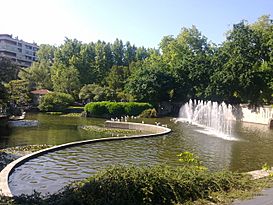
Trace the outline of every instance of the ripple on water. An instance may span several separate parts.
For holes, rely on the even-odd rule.
[[[138,139],[123,141],[116,141],[88,144],[69,148],[47,154],[31,160],[15,169],[15,171],[9,178],[9,183],[12,193],[16,195],[23,193],[27,194],[31,193],[34,189],[44,194],[50,191],[52,193],[56,192],[72,181],[83,179],[110,165],[117,164],[121,164],[152,165],[158,163],[165,163],[172,166],[178,166],[180,165],[177,159],[177,154],[186,151],[190,151],[199,156],[201,161],[212,170],[217,170],[227,168],[233,170],[247,171],[260,168],[262,163],[267,162],[273,165],[273,148],[273,132],[268,131],[263,127],[258,132],[254,130],[252,125],[245,128],[244,124],[238,124],[234,134],[241,137],[239,141],[230,141],[214,137],[198,132],[190,126],[181,124],[173,125],[173,131],[170,135],[161,137],[142,139]]]

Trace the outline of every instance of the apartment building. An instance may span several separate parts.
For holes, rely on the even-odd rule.
[[[22,67],[27,67],[31,66],[32,62],[37,60],[36,59],[36,53],[38,49],[39,48],[37,44],[33,43],[29,43],[22,40],[20,40],[16,37],[17,38],[13,38],[12,35],[6,34],[0,34],[0,56],[8,57],[9,58],[16,64]]]

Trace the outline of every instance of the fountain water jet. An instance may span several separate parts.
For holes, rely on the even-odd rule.
[[[180,108],[179,117],[177,121],[185,122],[199,126],[204,128],[204,130],[196,130],[203,133],[212,135],[228,140],[238,140],[232,136],[232,129],[234,117],[232,113],[232,106],[228,105],[223,102],[219,105],[217,102],[198,100],[190,100]]]

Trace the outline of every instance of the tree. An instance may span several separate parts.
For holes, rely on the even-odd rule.
[[[125,66],[129,66],[130,64],[131,63],[135,61],[136,61],[136,50],[137,48],[133,45],[132,47],[129,41],[127,41],[125,45],[124,52],[124,64]]]
[[[43,60],[38,62],[33,62],[31,66],[30,67],[25,69],[21,69],[18,75],[20,78],[20,79],[28,81],[31,86],[32,87],[38,89],[47,89],[51,90],[52,88],[51,73],[50,69],[51,71],[50,61],[47,61]]]
[[[142,46],[143,47],[138,47],[136,50],[136,59],[139,61],[141,61],[145,59],[149,56],[147,49]]]
[[[99,87],[100,87],[99,85],[95,84],[89,84],[84,86],[83,86],[80,91],[79,94],[79,99],[82,100],[87,103],[88,102],[94,101],[94,99],[95,95],[96,95],[94,91]]]
[[[78,70],[79,74],[79,80],[81,85],[89,84],[90,83],[96,82],[97,74],[96,75],[95,64],[95,45],[91,43],[92,44],[83,44],[80,49],[80,53],[77,55],[73,55],[69,61],[70,62],[70,66],[72,66]]]
[[[60,64],[54,64],[54,65],[51,71],[51,75],[53,84],[53,87],[54,91],[59,92],[70,94],[75,98],[77,98],[79,89],[80,89],[79,74],[78,70],[71,66],[69,67],[65,67],[64,65]]]
[[[158,67],[151,68],[147,66],[145,66],[141,69],[139,69],[134,72],[130,77],[127,84],[126,85],[126,89],[128,93],[135,97],[136,100],[146,102],[144,101],[153,102],[157,102],[166,101],[170,100],[170,94],[173,88],[173,81],[174,81],[172,76],[162,68]]]
[[[130,74],[129,69],[127,66],[116,66],[116,65],[112,67],[111,70],[106,79],[107,82],[109,87],[110,88],[114,90],[123,90],[124,88],[124,86]]]
[[[57,49],[56,47],[51,45],[45,44],[41,44],[39,47],[39,48],[36,54],[37,56],[38,62],[45,62],[50,64],[48,65],[52,65],[54,62],[54,54]]]
[[[7,84],[7,88],[9,95],[9,102],[12,106],[16,108],[17,107],[19,108],[27,106],[30,101],[28,82],[23,80],[12,80]]]
[[[58,64],[62,64],[67,67],[71,65],[70,60],[71,60],[73,56],[78,56],[80,55],[81,45],[82,47],[82,42],[81,42],[76,39],[70,39],[66,38],[65,41],[66,42],[62,45],[55,51],[54,56],[54,62]]]
[[[104,81],[105,75],[106,77],[108,73],[111,68],[113,62],[112,61],[112,54],[111,50],[110,45],[105,43],[105,42],[98,41],[95,45],[95,50],[96,54],[95,61],[96,82],[97,83],[103,84],[105,83]]]
[[[124,65],[124,46],[122,40],[116,39],[113,44],[112,47],[113,59],[114,65],[120,66]]]
[[[176,84],[174,91],[174,98],[177,100],[187,101],[190,98],[205,98],[205,93],[204,91],[210,82],[208,76],[210,76],[213,71],[211,64],[211,60],[212,52],[210,47],[207,42],[207,38],[201,34],[195,26],[192,26],[192,28],[182,28],[180,32],[177,37],[169,36],[164,37],[160,43],[160,47],[163,54],[162,57],[164,63],[165,63],[172,74],[175,80]]]
[[[222,47],[218,50],[215,61],[216,63],[216,72],[213,73],[211,80],[210,92],[220,96],[226,101],[230,103],[234,103],[247,102],[256,105],[262,103],[262,94],[267,88],[267,84],[266,79],[270,78],[264,65],[263,52],[261,45],[261,39],[259,35],[253,31],[250,26],[246,24],[247,23],[243,21],[234,25]]]
[[[7,90],[1,82],[0,85],[0,114],[5,113],[6,111],[6,109],[8,101],[8,94]]]
[[[14,64],[9,58],[4,57],[0,57],[0,83],[8,83],[9,81],[17,79],[17,74],[19,70],[19,67]]]
[[[271,18],[270,20],[270,15],[264,15],[259,18],[258,21],[251,25],[250,26],[257,35],[259,35],[261,44],[261,55],[262,63],[260,69],[263,74],[263,78],[266,84],[263,91],[261,93],[261,98],[268,103],[272,103],[273,99],[273,77],[272,79],[273,73],[273,49],[272,51],[273,45],[273,21]]]
[[[7,89],[4,85],[4,84],[16,79],[17,79],[17,75],[19,68],[9,59],[4,57],[0,57],[0,109],[3,112],[5,112],[8,105],[9,98],[9,94]],[[0,112],[1,114],[1,111]]]
[[[103,87],[99,85],[95,84],[89,84],[82,87],[79,94],[79,99],[80,99],[86,102],[90,102],[105,101],[112,101],[116,99],[116,95],[114,90],[110,89],[109,87],[103,86]]]

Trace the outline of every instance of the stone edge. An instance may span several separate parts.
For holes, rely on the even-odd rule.
[[[70,147],[86,144],[99,142],[119,140],[135,139],[142,138],[159,136],[167,134],[171,132],[171,129],[164,127],[156,125],[138,123],[128,122],[126,122],[106,121],[106,126],[110,127],[121,128],[119,127],[124,128],[124,125],[127,129],[148,130],[150,129],[148,128],[152,128],[152,130],[163,130],[159,132],[151,134],[136,135],[123,137],[113,137],[96,139],[79,141],[67,143],[49,148],[37,151],[19,158],[16,160],[8,164],[0,173],[0,194],[6,196],[11,197],[13,196],[9,187],[8,182],[9,177],[15,169],[17,167],[29,160],[50,152],[51,152],[64,149]]]

